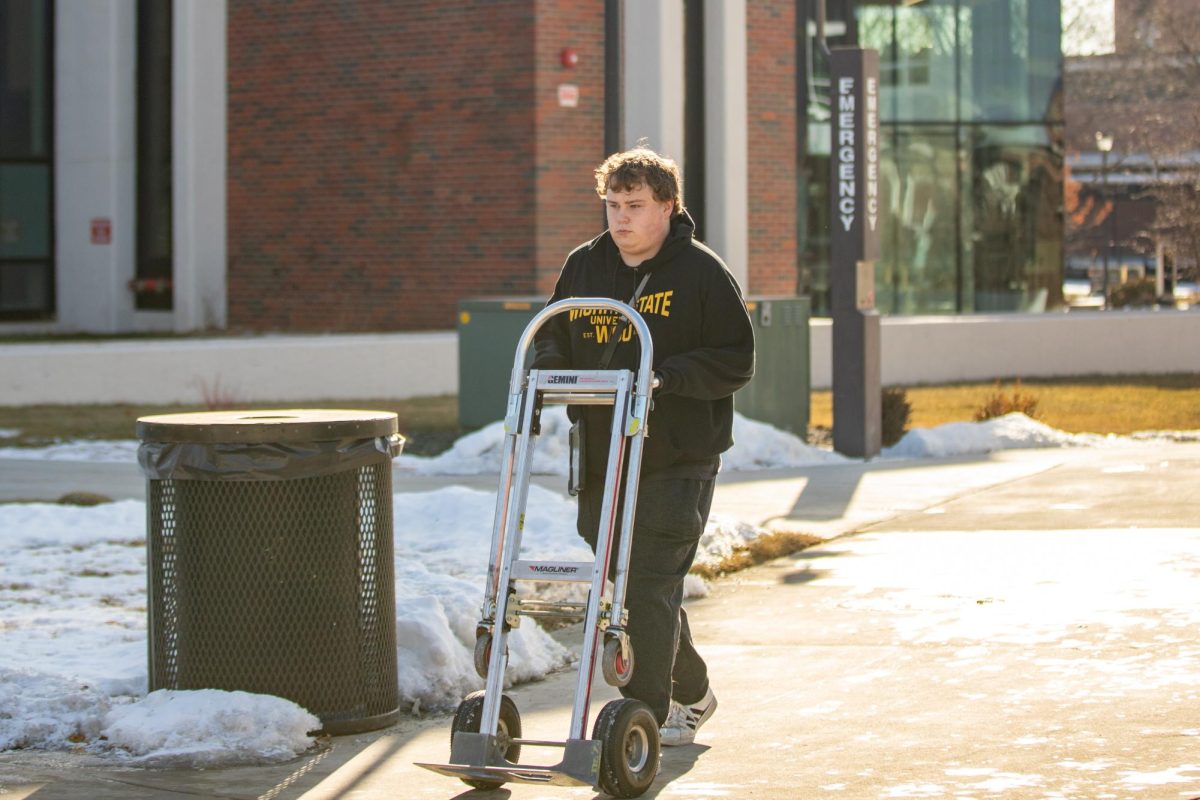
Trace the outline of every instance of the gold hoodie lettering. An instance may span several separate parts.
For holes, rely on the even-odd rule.
[[[639,298],[637,311],[642,314],[655,314],[664,317],[670,317],[670,311],[671,299],[673,295],[673,290],[668,290],[644,296]]]
[[[608,309],[589,308],[569,310],[569,319],[573,321],[586,318],[593,332],[584,332],[580,335],[585,339],[593,339],[598,344],[605,344],[609,342],[614,332],[614,328],[623,317]],[[639,297],[636,306],[637,311],[644,316],[653,315],[669,318],[673,298],[674,290],[666,290]],[[631,325],[624,325],[620,335],[620,342],[627,342],[633,339],[635,331]]]
[[[595,329],[595,341],[599,344],[605,344],[610,341],[614,331],[612,326],[597,326]],[[620,337],[620,342],[627,342],[631,340],[634,334],[634,329],[630,326],[625,326],[621,332]]]

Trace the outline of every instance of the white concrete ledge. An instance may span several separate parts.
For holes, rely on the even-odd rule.
[[[1200,310],[1165,310],[913,317],[886,317],[881,323],[881,378],[884,386],[930,384],[1005,378],[1042,378],[1102,374],[1156,374],[1200,372]],[[814,389],[832,387],[832,327],[829,319],[817,319],[811,325],[811,379]]]
[[[243,404],[271,401],[303,403],[318,400],[399,398],[457,393],[458,357],[455,331],[419,333],[118,341],[90,343],[32,343],[0,346],[0,406],[58,403]],[[1104,374],[1156,374],[1200,372],[1200,311],[1137,311],[886,318],[882,322],[882,380],[885,385],[914,385],[1017,377],[1033,378]],[[831,387],[831,321],[817,318],[811,325],[811,383],[816,389]]]
[[[453,332],[420,333],[119,341],[88,343],[32,343],[0,346],[0,406],[59,403],[64,404],[106,403],[240,405],[258,402],[401,398],[457,392],[457,335]]]

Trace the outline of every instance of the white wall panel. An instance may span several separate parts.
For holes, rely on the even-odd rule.
[[[239,402],[418,396],[457,392],[457,335],[453,332],[310,336],[276,336],[204,340],[114,341],[94,343],[0,345],[0,406],[41,403],[201,403],[206,393],[220,390]],[[884,385],[914,385],[1017,377],[1032,378],[1104,374],[1156,374],[1200,371],[1200,310],[1190,311],[1052,314],[1036,315],[1014,314],[967,317],[884,318],[882,326],[882,377]],[[820,318],[811,324],[811,384],[816,389],[831,387],[831,322]]]

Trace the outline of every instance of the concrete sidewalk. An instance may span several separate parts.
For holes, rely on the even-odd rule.
[[[1005,798],[1200,797],[1200,732],[1194,711],[1200,692],[1200,615],[1194,589],[1200,568],[1200,444],[1008,451],[984,457],[855,463],[722,477],[713,510],[777,528],[818,533],[826,544],[713,583],[709,596],[688,605],[695,637],[708,659],[720,707],[694,746],[665,750],[659,778],[646,796],[669,798],[835,798],[845,800],[887,797]],[[412,766],[416,761],[443,761],[449,756],[449,716],[431,714],[368,735],[335,738],[288,765],[198,771],[125,769],[83,756],[21,752],[0,754],[0,799],[219,798],[592,798],[592,790],[510,784],[494,793],[471,793],[461,783]],[[561,740],[569,719],[573,671],[512,690],[528,735]],[[601,681],[596,700],[617,696]],[[0,463],[0,484],[7,482],[11,463]]]
[[[851,461],[798,468],[721,473],[712,512],[733,516],[750,523],[776,528],[801,530],[827,538],[906,511],[921,508],[948,498],[1049,468],[1073,456],[1069,450],[1044,450],[1032,452],[1011,451],[986,457],[972,456],[947,459],[911,461],[899,460]],[[116,500],[146,498],[146,480],[137,464],[0,458],[0,501],[55,501],[71,492],[95,493]],[[496,491],[496,475],[428,476],[394,471],[392,488],[397,492],[428,492],[450,485],[463,485],[482,490]],[[551,490],[564,491],[566,477],[535,475],[532,482]]]

